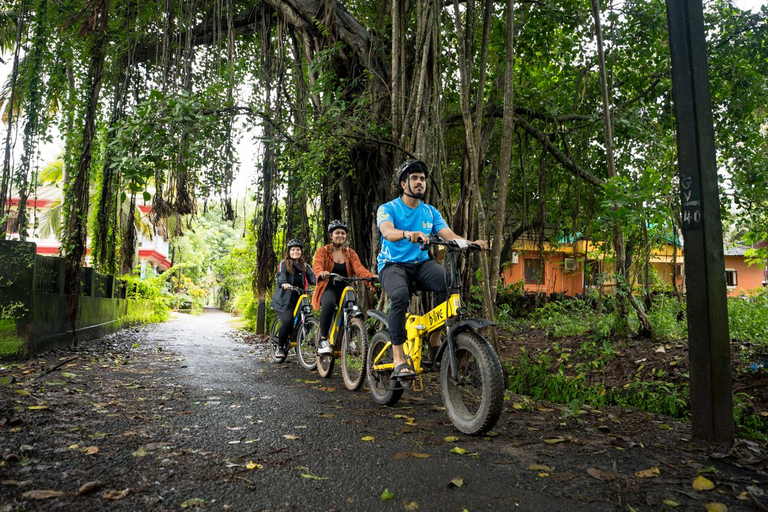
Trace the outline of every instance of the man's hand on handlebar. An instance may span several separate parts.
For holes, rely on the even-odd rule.
[[[289,290],[293,288],[294,287],[290,284],[288,283],[284,283],[283,282],[282,287],[284,290]]]
[[[429,244],[430,238],[426,233],[415,231],[404,231],[404,237],[412,243],[417,243],[424,246]]]

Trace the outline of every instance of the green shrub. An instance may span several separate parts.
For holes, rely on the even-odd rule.
[[[736,338],[743,341],[749,341],[768,345],[768,288],[743,298],[732,298],[728,300],[728,311],[730,334],[731,338]]]

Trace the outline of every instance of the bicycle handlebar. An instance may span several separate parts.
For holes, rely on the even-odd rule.
[[[459,251],[468,250],[472,250],[481,251],[482,249],[479,245],[468,241],[463,239],[457,239],[449,241],[444,241],[440,239],[433,239],[419,245],[428,246],[428,245],[443,246],[450,250]]]
[[[306,289],[294,286],[291,285],[290,290],[302,294],[307,294],[312,291],[314,290],[310,288]]]
[[[376,280],[378,278],[372,277],[347,277],[334,273],[330,273],[327,278],[332,279],[338,281],[352,282],[365,281],[371,282]]]

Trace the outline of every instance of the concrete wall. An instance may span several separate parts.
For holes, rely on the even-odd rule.
[[[16,359],[33,356],[50,349],[66,347],[75,340],[68,316],[69,298],[64,293],[63,262],[61,258],[46,258],[35,263],[35,243],[12,241],[0,241],[0,334],[0,359]],[[150,301],[114,298],[116,288],[114,277],[96,274],[91,268],[84,268],[77,326],[78,339],[89,339],[109,333],[148,317],[152,310]]]

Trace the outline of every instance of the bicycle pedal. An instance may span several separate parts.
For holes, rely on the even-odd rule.
[[[423,391],[423,381],[421,375],[420,375],[416,378],[414,378],[411,385],[413,390],[418,392]],[[418,388],[417,385],[417,381],[418,383]]]

